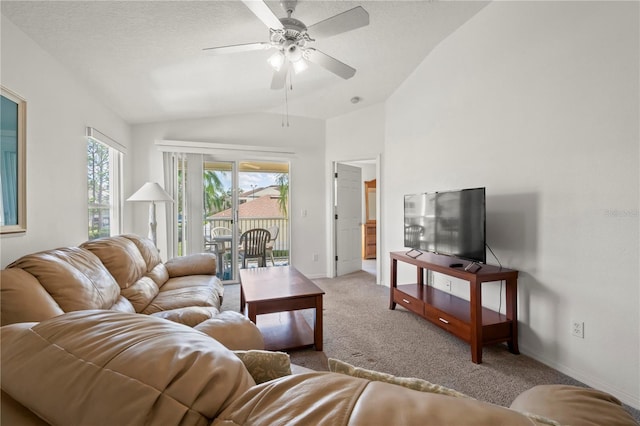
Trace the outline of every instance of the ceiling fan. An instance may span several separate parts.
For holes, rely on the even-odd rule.
[[[356,70],[348,65],[308,45],[315,40],[311,38],[310,34],[319,37],[328,37],[369,25],[369,16],[365,9],[359,6],[319,22],[308,27],[301,21],[291,17],[298,2],[297,0],[282,0],[280,3],[288,16],[283,18],[278,18],[263,0],[241,0],[265,25],[269,26],[270,36],[269,41],[208,48],[202,49],[206,52],[217,55],[258,50],[277,49],[268,61],[275,70],[270,89],[280,89],[284,87],[288,73],[291,67],[297,73],[307,68],[307,61],[314,63],[345,79],[349,79],[355,75]]]

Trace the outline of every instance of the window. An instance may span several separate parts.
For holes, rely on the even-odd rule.
[[[88,199],[88,240],[120,234],[122,229],[122,180],[121,176],[124,147],[92,128],[87,128],[87,177]]]
[[[26,161],[25,157],[26,149],[26,139],[25,135],[26,127],[26,101],[16,94],[3,87],[0,87],[0,139],[0,234],[9,233],[21,233],[26,232]]]

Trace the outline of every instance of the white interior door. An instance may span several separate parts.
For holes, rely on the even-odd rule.
[[[336,275],[339,276],[360,270],[362,266],[361,254],[362,250],[361,220],[362,216],[361,203],[362,198],[361,193],[362,187],[361,168],[338,163],[336,163],[336,204],[335,208],[336,216],[335,222],[336,238]]]

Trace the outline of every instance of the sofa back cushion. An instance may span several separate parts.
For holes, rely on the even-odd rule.
[[[133,234],[125,234],[121,236],[127,239],[134,243],[138,249],[144,260],[147,266],[147,272],[152,271],[157,265],[162,263],[161,257],[157,248],[150,239],[146,238]]]
[[[133,285],[147,273],[147,265],[142,255],[135,244],[130,240],[122,236],[113,236],[88,241],[80,245],[80,247],[88,250],[98,257],[103,264],[115,279],[121,289],[125,289]]]
[[[113,277],[96,256],[89,251],[76,247],[67,247],[27,255],[10,264],[7,268],[19,268],[27,272],[37,279],[40,284],[64,312],[91,309],[111,309],[120,297],[120,289]]]
[[[127,314],[108,311],[85,311],[65,314],[35,325],[14,324],[1,328],[2,389],[13,398],[51,424],[76,424],[109,425],[121,424],[206,425],[234,400],[255,384],[240,359],[214,339],[181,324],[138,314]]]
[[[98,257],[115,278],[121,289],[121,294],[130,301],[136,312],[142,312],[157,295],[161,286],[169,279],[167,269],[161,261],[158,251],[150,240],[130,234],[103,238],[85,242],[80,246],[89,250]]]

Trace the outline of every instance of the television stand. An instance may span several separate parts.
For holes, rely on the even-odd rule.
[[[390,301],[389,309],[393,310],[398,304],[455,335],[471,345],[471,361],[479,365],[482,361],[482,349],[484,345],[506,342],[510,351],[515,354],[519,354],[517,328],[517,281],[518,271],[489,265],[485,265],[475,273],[450,266],[452,257],[425,252],[419,258],[414,258],[403,252],[390,252],[391,262]],[[468,281],[470,292],[470,302],[458,297],[425,284],[424,280],[425,270],[429,270]],[[482,282],[506,281],[506,314],[499,313],[482,306],[481,295]],[[397,269],[398,261],[417,266],[417,282],[412,284],[397,285]],[[471,262],[459,260],[465,264]]]

